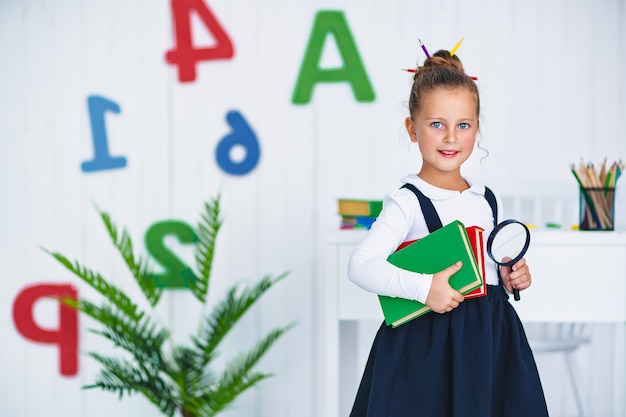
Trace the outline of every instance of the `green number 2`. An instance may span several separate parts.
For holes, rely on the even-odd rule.
[[[158,287],[165,288],[189,288],[190,284],[190,280],[194,280],[195,276],[191,268],[182,261],[165,243],[165,237],[174,235],[180,244],[192,244],[196,242],[197,238],[193,229],[190,225],[181,221],[168,220],[154,223],[146,232],[145,237],[146,249],[156,262],[162,266],[165,272],[155,274],[156,283]]]

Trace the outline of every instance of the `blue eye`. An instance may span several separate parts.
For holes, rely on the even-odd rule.
[[[467,123],[460,123],[459,126],[460,129],[465,130],[470,128],[470,125]]]
[[[433,122],[432,121],[431,126],[434,128],[438,129],[444,126],[443,125],[441,122]]]

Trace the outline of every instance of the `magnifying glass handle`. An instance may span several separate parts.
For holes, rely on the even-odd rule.
[[[520,299],[520,293],[519,289],[515,289],[514,287],[513,292],[514,300],[517,301],[521,300]]]

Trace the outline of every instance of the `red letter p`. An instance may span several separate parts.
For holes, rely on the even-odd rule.
[[[23,337],[31,341],[49,344],[56,344],[59,348],[59,362],[61,376],[72,376],[77,374],[78,366],[78,312],[71,307],[65,305],[59,301],[59,324],[57,329],[44,329],[35,323],[33,315],[33,309],[36,302],[40,299],[46,297],[52,297],[56,298],[63,297],[77,299],[78,293],[75,287],[70,284],[39,284],[24,288],[15,299],[13,306],[13,317],[16,328]]]

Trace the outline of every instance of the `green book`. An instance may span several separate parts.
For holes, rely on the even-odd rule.
[[[433,274],[439,272],[460,260],[463,264],[462,268],[450,278],[449,282],[451,286],[463,294],[467,293],[481,286],[483,282],[482,276],[473,253],[472,247],[464,225],[457,220],[402,248],[393,253],[388,257],[388,261],[398,267],[414,272]],[[430,311],[429,307],[418,301],[379,295],[379,298],[386,324],[395,328]]]

